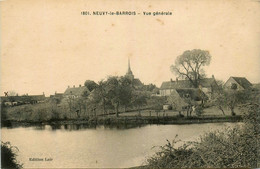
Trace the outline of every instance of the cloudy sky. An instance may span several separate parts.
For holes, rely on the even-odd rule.
[[[231,76],[243,76],[253,83],[260,82],[260,3],[256,1],[237,0],[221,1],[214,0],[210,1],[201,0],[193,1],[166,1],[148,0],[144,1],[132,0],[125,1],[107,0],[11,0],[1,1],[1,92],[13,90],[20,94],[40,94],[44,92],[48,95],[56,92],[64,92],[68,85],[72,86],[82,84],[88,79],[98,81],[105,78],[109,75],[124,75],[127,70],[127,61],[129,56],[131,63],[131,67],[134,75],[146,84],[153,83],[160,87],[162,82],[177,77],[170,72],[170,67],[174,62],[175,58],[186,50],[199,49],[208,50],[212,56],[212,61],[206,72],[208,76],[214,74],[215,78],[225,81]],[[81,11],[135,11],[142,14],[133,16],[92,16],[81,15]],[[145,11],[151,12],[158,11],[170,11],[174,14],[170,16],[145,16],[141,13]]]

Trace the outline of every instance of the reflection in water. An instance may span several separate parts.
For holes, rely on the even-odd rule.
[[[222,126],[234,126],[236,123],[213,123],[211,124],[172,125],[157,125],[135,126],[131,125],[99,126],[90,126],[82,124],[72,125],[45,125],[29,127],[6,128],[2,128],[2,141],[10,141],[11,143],[19,148],[18,160],[22,162],[25,168],[105,168],[124,168],[142,165],[146,158],[147,157],[155,153],[158,149],[150,149],[154,146],[166,145],[166,139],[173,140],[177,134],[182,141],[192,141],[196,139],[205,132],[212,130],[224,128]],[[50,162],[34,162],[27,160],[30,158],[46,158],[44,157],[54,159]]]
[[[49,125],[35,125],[34,124],[33,129],[38,130],[54,130],[52,131],[59,130],[63,130],[72,131],[77,130],[94,129],[98,128],[109,129],[117,129],[121,130],[135,128],[139,128],[144,126],[146,125],[136,124],[126,124],[104,125],[97,125],[79,124],[51,124]],[[10,130],[13,127],[9,127]]]
[[[33,127],[35,130],[45,130],[46,129],[46,125],[37,125]]]
[[[95,129],[98,127],[103,127],[109,129],[125,129],[138,128],[148,125],[146,124],[114,124],[104,125],[86,124],[60,124],[54,123],[45,125],[43,124],[13,124],[11,122],[7,123],[4,123],[6,124],[1,127],[4,128],[8,128],[8,129],[24,127],[23,128],[33,127],[33,129],[38,130],[66,130],[70,131],[77,130],[91,129]]]

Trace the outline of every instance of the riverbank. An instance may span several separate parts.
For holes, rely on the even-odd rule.
[[[160,124],[164,125],[169,124],[177,124],[181,125],[188,124],[214,123],[229,122],[238,122],[242,121],[242,116],[238,115],[236,116],[222,116],[194,117],[196,116],[190,117],[168,116],[157,116],[159,117],[151,116],[118,116],[120,117],[111,116],[95,117],[86,119],[82,119],[60,120],[38,121],[37,122],[33,121],[18,121],[12,120],[2,121],[1,123],[1,127],[29,126],[38,125],[87,125],[91,126],[102,125],[109,125],[113,126],[120,125],[137,125],[156,124]]]

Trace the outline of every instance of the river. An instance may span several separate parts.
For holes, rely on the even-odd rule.
[[[24,168],[78,168],[82,167],[87,168],[99,168],[104,167],[108,168],[127,167],[139,166],[144,164],[146,158],[158,151],[158,147],[152,149],[153,146],[159,146],[167,144],[166,139],[172,141],[178,133],[178,139],[185,141],[192,141],[197,139],[205,132],[218,129],[222,129],[227,126],[233,126],[237,123],[207,123],[205,124],[175,125],[148,125],[140,127],[124,128],[114,128],[101,126],[94,128],[89,128],[81,125],[81,126],[70,125],[55,127],[47,125],[43,126],[8,128],[2,128],[1,131],[2,141],[8,141],[19,148],[18,156],[18,160],[22,163]],[[51,161],[30,161],[30,158],[48,159]]]

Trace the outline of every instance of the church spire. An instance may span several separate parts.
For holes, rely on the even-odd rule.
[[[128,57],[128,74],[131,73],[132,74],[131,68],[130,65],[130,59]]]
[[[126,74],[126,78],[127,77],[131,80],[135,79],[134,78],[134,76],[131,70],[130,64],[130,60],[128,57],[128,70]]]

